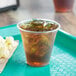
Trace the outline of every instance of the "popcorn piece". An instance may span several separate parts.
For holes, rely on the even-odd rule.
[[[9,54],[9,51],[6,46],[1,43],[0,44],[0,58],[8,58]]]
[[[5,41],[1,35],[0,38],[0,43],[3,43],[4,45]]]
[[[16,47],[17,43],[14,39],[14,38],[10,36],[11,37],[6,37],[6,39],[2,39],[4,38],[0,36],[0,58],[8,58],[10,53],[10,51],[14,50],[12,49]]]
[[[6,45],[9,51],[13,49],[15,45],[15,42],[13,37],[6,37],[5,42]]]

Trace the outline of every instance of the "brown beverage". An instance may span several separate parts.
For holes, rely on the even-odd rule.
[[[27,65],[28,64],[32,66],[43,66],[48,64],[50,59],[51,51],[52,53],[52,48],[53,46],[56,33],[59,28],[59,24],[56,23],[51,21],[43,20],[32,20],[28,21],[25,21],[21,23],[17,26],[20,26],[18,27],[20,30],[22,37],[24,47],[27,61]]]
[[[74,2],[74,0],[54,0],[54,3],[56,12],[67,12],[72,11],[73,6]]]

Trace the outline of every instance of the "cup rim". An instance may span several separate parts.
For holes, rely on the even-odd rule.
[[[21,24],[25,22],[27,22],[32,20],[34,19],[30,19],[21,21],[17,24],[17,28],[22,31],[26,32],[35,33],[46,33],[58,31],[60,28],[60,24],[57,22],[53,20],[49,19],[42,19],[38,18],[37,20],[42,20],[49,21],[58,25],[58,27],[56,29],[48,31],[35,31],[25,30],[20,27],[20,23]]]

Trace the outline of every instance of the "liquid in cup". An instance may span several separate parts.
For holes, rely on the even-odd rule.
[[[43,66],[49,64],[51,54],[55,38],[57,32],[60,26],[57,22],[54,21],[41,19],[42,20],[36,19],[38,20],[34,20],[24,21],[18,24],[18,28],[20,29],[21,34],[24,47],[27,61],[27,65],[28,64],[32,66]]]
[[[74,4],[74,0],[54,0],[54,4],[56,12],[67,12],[72,11],[73,5]]]

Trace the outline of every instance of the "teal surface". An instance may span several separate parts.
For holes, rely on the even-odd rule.
[[[46,66],[42,67],[32,67],[27,65],[25,61],[26,61],[24,51],[22,50],[24,50],[21,38],[20,33],[16,26],[16,23],[15,25],[11,25],[6,27],[1,27],[0,30],[0,35],[4,37],[8,36],[12,36],[16,39],[14,40],[19,40],[19,45],[18,47],[12,56],[9,60],[6,66],[3,71],[0,75],[1,76],[76,76],[76,38],[70,35],[63,33],[65,32],[58,31],[55,42],[53,49],[53,51],[51,57],[50,64]]]

